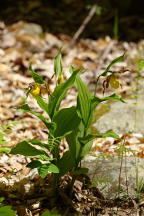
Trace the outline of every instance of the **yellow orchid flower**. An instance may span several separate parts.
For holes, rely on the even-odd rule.
[[[112,73],[114,74],[110,75],[109,80],[109,84],[110,84],[112,88],[116,89],[119,88],[120,84],[120,83],[116,74]]]
[[[27,93],[28,96],[29,92],[32,96],[36,96],[40,95],[41,89],[41,85],[37,83],[31,83],[29,86],[29,91]]]
[[[30,91],[30,93],[32,96],[36,96],[40,95],[41,88],[40,84],[37,84],[35,83]]]
[[[28,91],[26,92],[27,98],[30,93],[33,97],[37,96],[41,96],[46,94],[50,95],[51,93],[51,91],[48,85],[49,84],[44,83],[46,84],[40,84],[36,83],[32,82],[34,83],[30,83],[28,88],[26,90]]]

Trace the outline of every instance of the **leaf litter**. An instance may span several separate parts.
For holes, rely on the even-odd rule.
[[[141,53],[144,46],[143,40],[138,43],[129,42],[120,42],[114,41],[109,37],[101,38],[97,40],[87,39],[82,39],[73,46],[69,45],[71,39],[69,36],[61,34],[56,36],[50,33],[44,32],[40,26],[36,24],[21,21],[10,26],[6,26],[3,22],[0,22],[0,125],[4,125],[10,122],[17,121],[16,125],[12,126],[12,130],[6,133],[5,140],[7,144],[4,147],[10,148],[19,142],[25,139],[30,139],[35,138],[46,142],[47,136],[44,124],[30,114],[18,111],[14,108],[21,105],[25,102],[25,90],[32,81],[32,79],[28,71],[30,63],[33,65],[34,70],[38,72],[50,81],[53,71],[53,59],[61,46],[62,48],[63,62],[65,74],[65,78],[69,78],[68,66],[71,64],[79,68],[85,68],[86,72],[81,75],[92,91],[94,91],[96,77],[100,74],[113,59],[125,53],[126,53],[125,61],[117,64],[113,68],[114,71],[119,71],[124,68],[130,70],[126,73],[123,73],[120,78],[123,87],[118,90],[121,95],[131,95],[134,84],[134,80],[136,76],[136,69],[135,64]],[[18,215],[32,215],[36,216],[40,215],[42,210],[46,208],[46,201],[47,197],[50,192],[50,175],[45,179],[40,179],[36,170],[32,170],[26,167],[27,162],[32,160],[19,155],[10,155],[6,153],[2,153],[0,157],[0,184],[1,196],[6,197],[7,202],[14,206],[18,209]],[[77,179],[75,186],[75,197],[72,204],[75,210],[85,215],[137,215],[138,210],[132,210],[128,208],[124,210],[119,207],[119,209],[115,209],[110,202],[102,200],[102,194],[98,191],[89,191],[84,188],[82,179]],[[134,155],[144,158],[144,135],[132,133],[130,134],[120,134],[125,140],[125,145],[137,152]],[[95,140],[92,149],[92,155],[97,155],[101,153],[107,153],[111,155],[116,154],[116,141],[112,138],[103,138]],[[69,92],[62,105],[64,107],[68,107],[74,104],[76,91],[73,87]],[[32,97],[28,97],[28,101],[30,106],[41,112]],[[61,153],[66,152],[67,146],[64,141],[60,147]],[[61,180],[65,186],[70,177],[66,176]],[[98,88],[98,94],[102,95],[102,81]],[[50,87],[52,91],[54,85],[51,81]],[[108,95],[112,90],[108,89]],[[132,154],[132,151],[126,154]],[[133,202],[131,205],[134,206]]]

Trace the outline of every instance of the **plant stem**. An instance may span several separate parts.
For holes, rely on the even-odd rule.
[[[72,178],[72,180],[70,186],[70,193],[69,194],[71,198],[72,196],[72,194],[75,181],[77,177],[77,175],[73,175]],[[75,167],[75,171],[78,167],[79,163],[79,161]]]
[[[121,182],[122,169],[123,165],[123,150],[120,157],[121,163],[120,161],[120,166],[119,179],[118,192],[118,198],[120,196]]]
[[[128,181],[127,168],[127,164],[126,151],[124,152],[125,154],[125,170],[126,184],[126,188],[127,194],[129,197],[129,190],[128,185]],[[124,140],[124,145],[125,143],[125,138]]]
[[[54,194],[58,192],[58,176],[55,174],[53,174],[53,188]]]
[[[70,193],[69,194],[71,198],[72,196],[72,194],[75,181],[77,176],[75,174],[72,178],[72,180],[70,186]]]

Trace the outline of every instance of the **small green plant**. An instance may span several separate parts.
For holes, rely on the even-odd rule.
[[[143,79],[142,74],[142,73],[144,69],[144,59],[138,59],[137,65],[136,76],[137,74],[136,79],[136,88],[134,93],[135,97],[135,107],[136,105],[135,114],[135,123],[134,127],[135,126],[134,130],[136,130],[137,122],[137,111],[138,113],[137,109],[138,101],[139,93],[141,89],[140,87],[141,85],[141,79]],[[138,160],[139,159],[135,158],[135,162],[136,176],[136,197],[138,200],[141,198],[143,187],[144,189],[144,180],[141,176],[140,178],[139,175]]]
[[[143,177],[140,177],[139,175],[139,171],[137,158],[135,158],[135,164],[136,178],[136,197],[138,200],[139,201],[141,197],[143,189],[144,189],[144,181]]]
[[[119,144],[117,144],[117,150],[114,152],[116,152],[118,157],[120,161],[120,166],[119,177],[118,190],[116,196],[121,197],[129,197],[129,186],[128,182],[127,165],[127,158],[128,154],[132,154],[134,156],[136,152],[136,150],[133,150],[125,145],[126,141],[125,142],[125,138],[124,136],[120,139],[121,143]],[[125,178],[125,183],[126,189],[124,189],[121,187],[122,171],[124,168]]]
[[[0,126],[0,153],[5,153],[3,152],[8,153],[10,152],[10,149],[6,147],[7,144],[6,139],[7,133],[11,132],[11,128],[19,122],[13,121],[15,122],[10,122],[6,124]]]
[[[144,179],[143,178],[139,178],[137,174],[136,177],[136,198],[139,200],[141,197],[144,186]]]
[[[96,177],[98,178],[94,179],[89,187],[89,188],[98,187],[99,189],[99,185],[101,187],[101,191],[102,191],[111,183],[111,179],[108,177],[100,177],[102,178]]]
[[[11,150],[10,154],[20,154],[29,157],[34,157],[35,159],[27,165],[30,168],[37,168],[40,176],[43,178],[47,177],[48,172],[52,173],[53,184],[52,186],[53,192],[58,191],[59,187],[60,178],[69,172],[72,176],[70,187],[70,195],[74,184],[78,174],[84,174],[88,172],[88,168],[81,168],[81,160],[90,152],[93,139],[109,137],[119,138],[119,136],[111,130],[101,134],[92,134],[90,130],[94,112],[98,105],[104,101],[113,100],[124,102],[118,95],[114,94],[107,97],[97,97],[96,94],[92,95],[87,86],[82,80],[80,76],[83,70],[74,68],[73,66],[70,66],[70,71],[71,75],[65,82],[63,79],[63,74],[61,53],[58,53],[54,60],[54,73],[52,77],[55,77],[55,88],[53,92],[50,92],[48,84],[44,81],[43,77],[34,71],[30,65],[30,72],[35,82],[28,88],[27,96],[30,94],[35,99],[42,110],[47,114],[47,118],[42,114],[31,109],[27,103],[17,108],[19,110],[33,114],[41,120],[45,125],[48,131],[48,140],[46,144],[37,139],[33,139],[25,140],[19,143]],[[76,86],[78,93],[76,97],[76,106],[65,108],[61,108],[61,102],[65,97],[69,88],[74,86]],[[96,86],[100,76],[106,77],[108,73],[113,73],[110,69],[112,65],[124,59],[124,54],[111,62],[102,74],[101,73],[96,81]],[[64,137],[68,145],[69,148],[61,157],[59,147]],[[42,92],[42,88],[46,89],[48,96],[48,103],[43,97]]]

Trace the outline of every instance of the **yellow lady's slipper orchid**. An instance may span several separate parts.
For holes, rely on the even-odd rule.
[[[113,73],[111,76],[110,74],[109,83],[110,84],[112,88],[116,89],[119,88],[120,84],[120,83],[116,75]]]
[[[41,89],[41,85],[36,83],[34,83],[31,87],[30,92],[29,92],[32,96],[36,96],[40,95]]]

